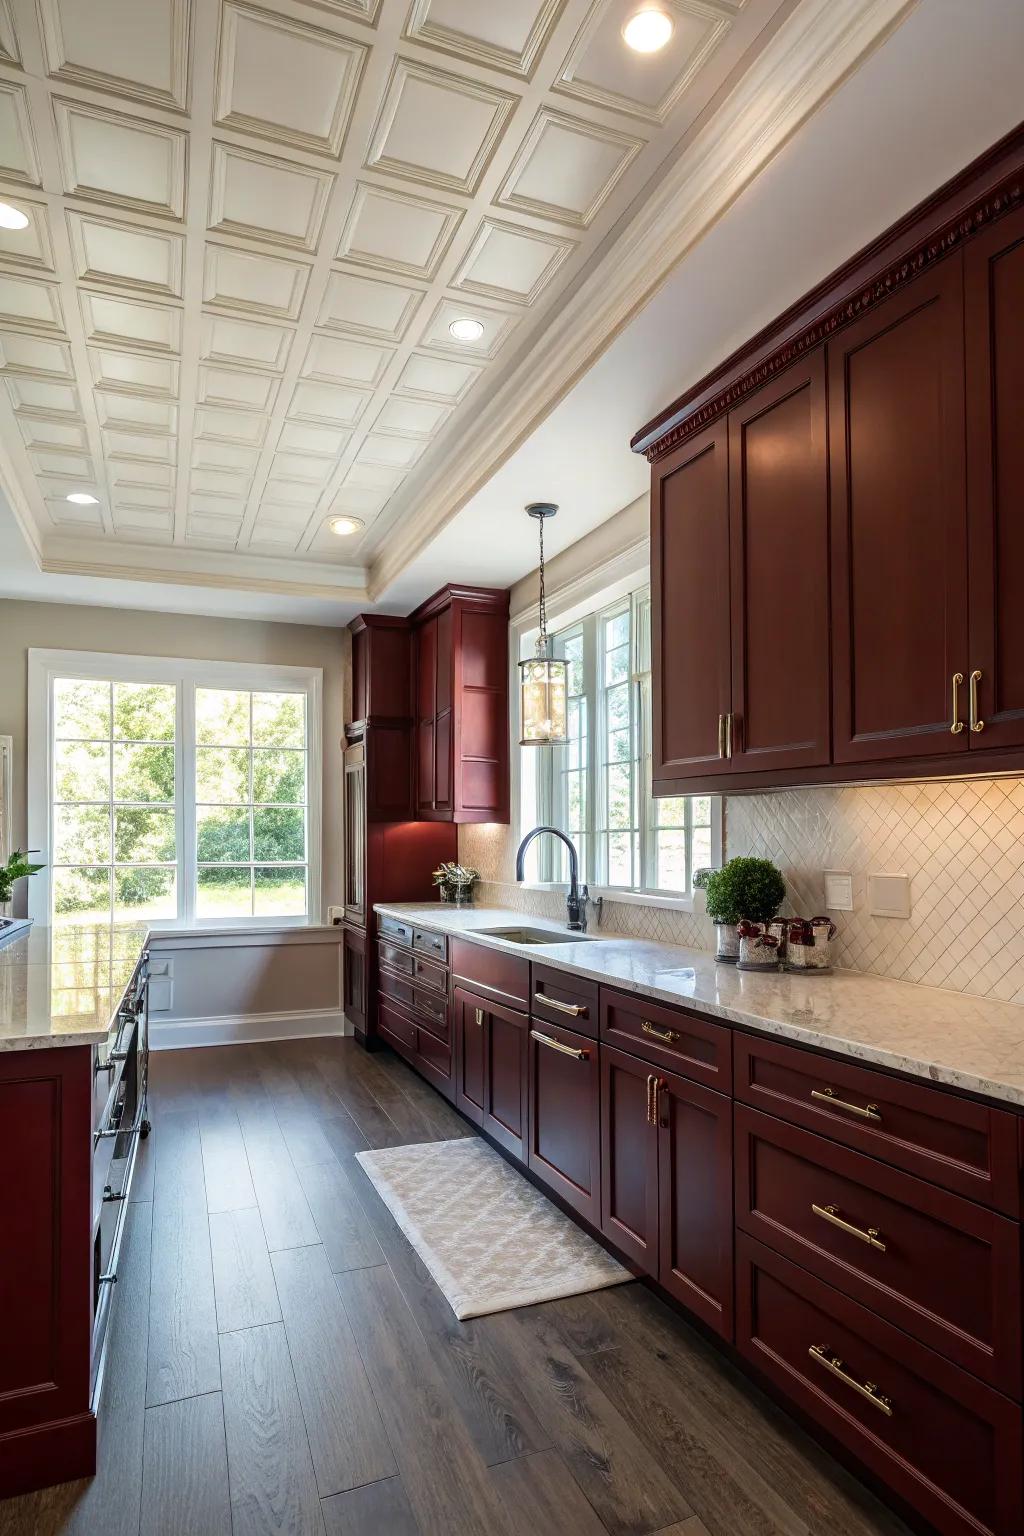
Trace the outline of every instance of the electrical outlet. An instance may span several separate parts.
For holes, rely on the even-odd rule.
[[[867,882],[868,908],[870,915],[906,919],[911,916],[911,888],[910,877],[901,873],[868,873]]]
[[[839,911],[854,911],[852,873],[843,871],[827,870],[824,872],[825,892],[825,907],[830,910]]]
[[[340,906],[328,906],[327,912],[329,925],[341,925],[344,919],[344,907]]]

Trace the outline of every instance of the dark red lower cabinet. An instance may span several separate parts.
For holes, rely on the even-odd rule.
[[[455,1104],[464,1114],[519,1160],[526,1162],[526,1104],[528,1020],[526,1015],[495,1003],[463,987],[456,987],[453,995],[456,1071]]]
[[[529,1127],[528,1166],[536,1175],[592,1225],[600,1226],[600,1080],[597,1042],[574,1031],[539,1020],[532,1020],[529,1041],[528,1093],[529,1097]]]
[[[662,1287],[728,1340],[733,1336],[732,1100],[673,1073],[661,1072],[657,1076],[659,1227],[659,1260],[657,1276]]]
[[[461,988],[456,988],[453,997],[453,1022],[456,1041],[456,1107],[477,1126],[482,1125],[484,1109],[485,1033],[485,1004]]]
[[[944,1536],[1018,1536],[1024,1526],[1024,1466],[1022,1462],[1022,1418],[1019,1406],[867,1309],[743,1233],[736,1234],[736,1343],[743,1356],[791,1401],[927,1519]]]
[[[629,1054],[603,1045],[600,1054],[601,1088],[601,1156],[602,1160],[601,1231],[635,1265],[652,1276],[657,1276],[659,1211],[658,1188],[658,1144],[653,1115],[653,1084],[656,1076],[650,1066]]]

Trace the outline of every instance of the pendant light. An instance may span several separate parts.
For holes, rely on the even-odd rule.
[[[537,521],[539,534],[539,632],[534,657],[520,662],[521,716],[521,746],[559,745],[567,743],[567,709],[566,662],[551,658],[547,628],[543,522],[557,513],[557,506],[549,503],[533,503],[526,507],[526,513]]]

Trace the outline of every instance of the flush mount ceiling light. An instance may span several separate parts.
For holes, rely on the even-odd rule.
[[[539,632],[534,657],[520,662],[521,716],[521,746],[567,744],[566,662],[551,658],[547,628],[543,523],[558,512],[557,505],[548,503],[532,503],[525,508],[527,514],[538,521],[539,541]]]
[[[636,12],[625,24],[622,30],[622,35],[627,45],[635,51],[646,54],[657,52],[667,44],[673,34],[674,24],[670,16],[662,8],[648,7]]]
[[[75,492],[67,495],[66,500],[70,503],[78,505],[98,505],[98,498],[90,493],[82,492]]]
[[[30,222],[27,215],[17,208],[4,202],[0,202],[0,228],[11,230],[18,230],[26,228]]]
[[[468,343],[477,341],[484,335],[484,325],[476,319],[465,317],[452,321],[448,328],[452,337],[458,341]]]
[[[332,517],[328,521],[328,526],[331,532],[340,537],[350,536],[361,530],[365,525],[360,519],[345,515]]]

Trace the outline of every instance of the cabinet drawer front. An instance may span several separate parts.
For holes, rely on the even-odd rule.
[[[601,987],[600,1034],[604,1041],[727,1094],[731,1085],[731,1031],[684,1010],[667,1008],[634,995],[619,992]]]
[[[596,1227],[600,1221],[600,1083],[598,1047],[588,1036],[559,1026],[534,1021],[529,1040],[529,1132],[528,1163],[531,1170]]]
[[[413,933],[413,948],[437,959],[443,963],[447,963],[447,940],[445,935],[426,929],[414,928]]]
[[[410,1008],[414,1005],[415,991],[411,981],[381,969],[379,977],[379,987],[381,995],[392,999]]]
[[[400,944],[411,947],[413,942],[413,930],[412,925],[394,917],[378,914],[378,931],[381,936],[389,938]]]
[[[569,1028],[583,1034],[596,1038],[598,1033],[599,1007],[598,984],[546,965],[533,964],[531,970],[531,988],[530,1011],[538,1019]]]
[[[414,967],[414,956],[410,951],[403,949],[392,943],[381,940],[378,943],[378,956],[379,962],[382,967],[386,966],[395,971],[411,975]]]
[[[413,1022],[397,1009],[381,999],[378,1004],[378,1026],[381,1032],[393,1042],[397,1042],[407,1050],[415,1051],[417,1043],[417,1031]]]
[[[448,985],[448,972],[446,968],[432,961],[425,960],[418,954],[413,957],[413,974],[417,983],[443,995],[447,993]]]
[[[416,988],[413,1007],[418,1019],[437,1037],[446,1041],[449,1039],[448,1011],[447,1000],[433,992],[422,988]]]
[[[980,1377],[1013,1396],[1020,1396],[1021,1344],[1019,1297],[1020,1271],[1020,1230],[1017,1224],[978,1205],[789,1124],[739,1105],[735,1106],[736,1224]]]
[[[453,1099],[454,1093],[451,1052],[449,1046],[435,1038],[425,1030],[417,1030],[417,1065],[432,1084],[448,1099]]]
[[[527,1012],[529,1005],[530,964],[527,959],[454,937],[451,944],[451,971],[456,981],[466,984],[471,990],[501,1004]]]
[[[736,1030],[734,1048],[735,1097],[759,1109],[829,1137],[1015,1217],[1020,1213],[1020,1200],[1016,1117],[943,1091],[906,1081],[848,1062],[840,1062],[810,1050],[756,1038]]]
[[[1022,1516],[1022,1428],[1020,1407],[795,1265],[741,1233],[737,1239],[737,1344],[742,1354],[822,1429],[836,1438],[945,1536],[1011,1535],[1020,1531]]]

